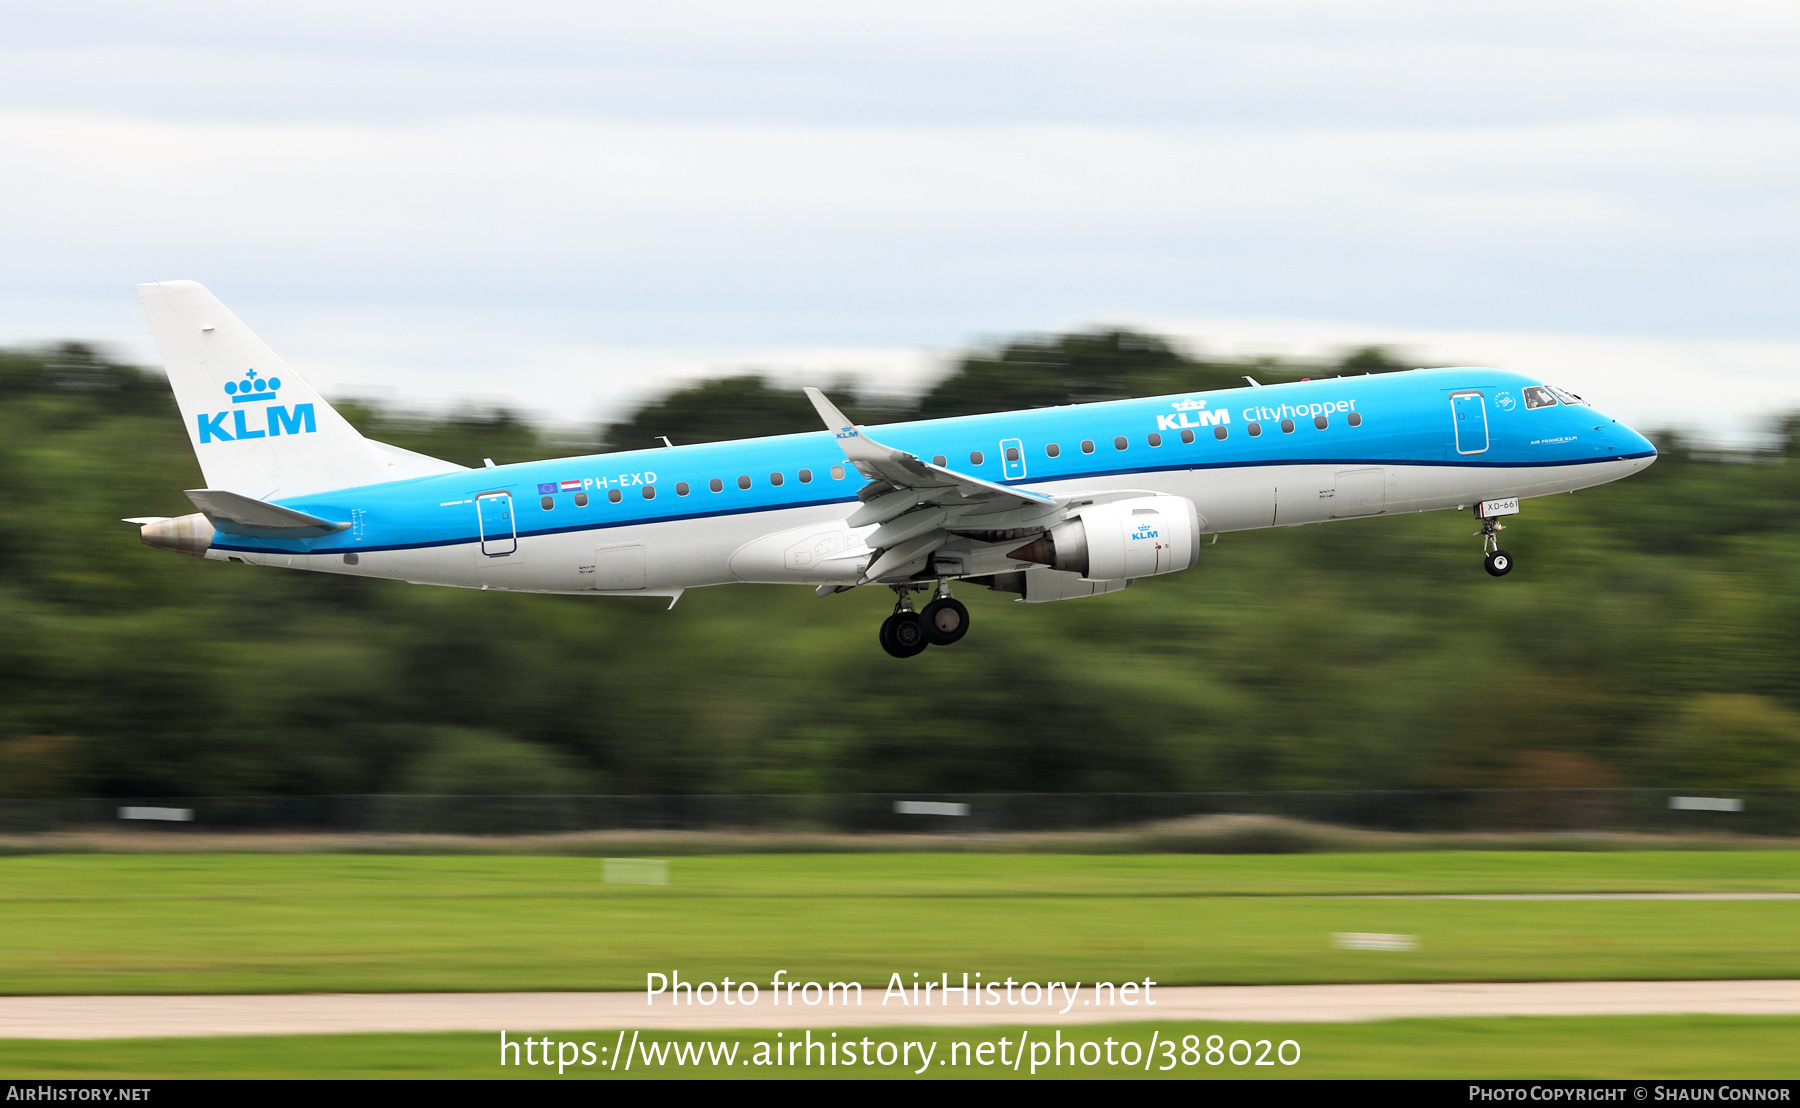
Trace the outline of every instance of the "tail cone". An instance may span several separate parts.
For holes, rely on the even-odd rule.
[[[194,513],[185,516],[156,520],[142,524],[139,538],[146,546],[194,556],[203,556],[211,545],[216,530],[204,514]]]

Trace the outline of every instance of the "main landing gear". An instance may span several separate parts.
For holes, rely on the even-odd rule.
[[[1473,534],[1482,538],[1484,555],[1483,563],[1487,573],[1495,577],[1502,577],[1509,573],[1513,566],[1512,556],[1507,552],[1499,548],[1497,532],[1504,529],[1504,525],[1494,518],[1482,519],[1482,530]]]
[[[897,658],[912,657],[924,651],[928,645],[947,646],[960,640],[968,630],[970,619],[967,608],[951,596],[946,582],[939,581],[934,599],[918,612],[913,611],[910,601],[911,585],[893,585],[897,598],[894,612],[881,624],[878,640],[886,652]]]

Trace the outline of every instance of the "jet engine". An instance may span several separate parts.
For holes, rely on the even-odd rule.
[[[1190,569],[1199,556],[1201,529],[1200,517],[1192,501],[1178,496],[1154,494],[1090,505],[1076,510],[1073,515],[1034,540],[1009,552],[1009,557],[1040,564],[1093,581],[1118,581]]]

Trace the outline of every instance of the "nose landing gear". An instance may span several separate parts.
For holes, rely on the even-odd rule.
[[[1513,564],[1511,554],[1499,548],[1497,532],[1505,527],[1495,518],[1489,517],[1482,520],[1482,530],[1473,534],[1482,538],[1484,555],[1483,562],[1486,572],[1495,577],[1503,577],[1511,571]]]
[[[902,658],[912,657],[924,651],[928,645],[949,645],[958,641],[966,634],[970,623],[968,609],[951,596],[947,582],[940,581],[937,587],[937,596],[920,612],[913,611],[910,601],[911,585],[892,585],[897,597],[895,610],[881,625],[878,637],[883,649],[892,656]]]

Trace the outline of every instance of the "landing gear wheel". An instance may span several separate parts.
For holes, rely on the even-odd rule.
[[[1484,567],[1489,574],[1495,577],[1505,576],[1512,568],[1512,560],[1510,554],[1504,550],[1496,549],[1484,557]]]
[[[959,641],[967,632],[970,620],[969,613],[965,606],[953,598],[943,597],[928,603],[920,614],[919,619],[926,638],[931,645],[946,646]]]
[[[909,611],[901,611],[889,616],[882,624],[879,633],[879,641],[886,652],[897,658],[912,657],[924,651],[928,644],[925,634],[925,630],[916,613]]]

